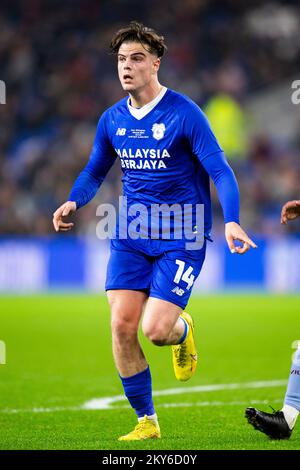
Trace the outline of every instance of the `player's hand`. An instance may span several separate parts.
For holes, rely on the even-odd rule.
[[[232,253],[244,254],[251,248],[257,248],[257,246],[248,236],[241,227],[240,225],[234,222],[230,222],[225,224],[225,237],[229,248]],[[243,246],[235,246],[234,241],[237,240],[243,243]]]
[[[71,201],[67,201],[56,210],[53,215],[53,224],[56,231],[69,231],[74,225],[74,224],[70,222],[68,223],[63,221],[63,218],[67,216],[71,213],[76,211],[76,202]]]
[[[281,216],[281,224],[287,224],[288,220],[293,220],[300,216],[300,200],[292,200],[294,201],[289,201],[282,207]]]

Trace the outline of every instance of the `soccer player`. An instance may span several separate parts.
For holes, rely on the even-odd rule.
[[[245,415],[249,423],[256,429],[264,433],[272,439],[288,439],[291,435],[300,411],[300,344],[299,342],[293,361],[290,372],[283,408],[279,411],[275,411],[272,413],[267,413],[251,407],[246,409]],[[286,224],[290,221],[295,219],[300,216],[300,200],[292,200],[294,201],[289,201],[282,207],[281,216],[281,223]]]
[[[172,218],[170,237],[164,235],[160,222],[156,225],[152,220],[150,229],[146,225],[148,215],[140,225],[141,236],[137,237],[121,234],[123,212],[117,224],[116,235],[111,241],[111,252],[107,270],[106,289],[111,312],[112,339],[114,360],[126,395],[138,418],[138,423],[133,431],[119,438],[121,440],[137,440],[160,437],[160,430],[152,399],[152,384],[149,366],[138,340],[138,327],[143,313],[142,328],[144,335],[154,344],[160,346],[171,345],[175,377],[181,381],[186,381],[194,374],[197,362],[193,321],[190,315],[184,311],[191,293],[193,284],[200,272],[205,257],[206,240],[210,239],[211,213],[209,182],[210,176],[216,186],[223,210],[225,223],[225,235],[230,251],[241,254],[256,246],[239,225],[239,192],[235,177],[204,115],[197,105],[188,98],[160,84],[158,75],[161,59],[166,49],[164,38],[151,29],[133,21],[128,26],[115,33],[110,46],[112,52],[117,55],[118,73],[123,90],[129,95],[104,112],[99,121],[94,144],[89,161],[75,182],[68,200],[55,211],[53,221],[56,231],[68,231],[74,226],[64,218],[87,203],[93,198],[115,160],[119,159],[123,172],[123,192],[126,197],[128,223],[133,221],[132,215],[138,203],[149,210],[160,205],[175,205],[181,209],[188,203],[192,208],[192,218],[195,214],[197,204],[204,204],[203,245],[195,249],[187,249],[186,237],[175,236],[175,223]],[[235,246],[235,240],[241,241],[241,246]],[[201,227],[193,227],[196,234]]]

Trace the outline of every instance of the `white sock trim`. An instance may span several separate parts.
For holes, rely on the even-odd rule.
[[[186,328],[186,335],[185,340],[189,332],[189,325],[187,321],[182,317],[180,315],[181,320],[183,321],[186,326],[187,330]]]
[[[147,418],[155,422],[155,424],[158,424],[158,418],[156,413],[152,415],[147,415]],[[138,421],[140,421],[144,418],[142,417],[140,417],[139,416]]]
[[[281,411],[282,411],[290,429],[294,429],[293,428],[296,422],[297,418],[299,414],[299,410],[289,405],[285,404],[284,405]]]

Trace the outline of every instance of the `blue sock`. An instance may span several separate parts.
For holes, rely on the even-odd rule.
[[[181,344],[186,338],[188,331],[188,325],[185,319],[181,317],[180,317],[181,319],[184,323],[184,332],[182,336],[178,342],[177,344]]]
[[[149,366],[145,370],[139,373],[129,377],[120,377],[122,382],[125,394],[130,403],[132,407],[136,412],[138,418],[155,414],[155,412],[152,397],[152,383],[150,371]]]
[[[284,404],[291,406],[295,408],[300,411],[300,349],[298,348],[295,353],[290,373],[287,390],[285,397]]]

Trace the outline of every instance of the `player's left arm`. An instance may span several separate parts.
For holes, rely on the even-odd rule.
[[[201,161],[202,164],[213,181],[216,187],[218,195],[223,211],[225,226],[225,237],[229,248],[232,253],[244,254],[251,248],[257,248],[257,246],[249,237],[239,224],[239,191],[237,182],[233,171],[226,160],[224,153],[219,151],[213,154],[211,154]],[[235,241],[240,241],[243,245],[241,246],[235,246]]]
[[[224,154],[217,141],[204,114],[197,105],[191,104],[185,123],[186,130],[193,152],[197,157],[215,184],[223,212],[225,225],[225,237],[229,248],[232,253],[244,254],[251,248],[257,248],[257,245],[249,238],[247,234],[240,225],[239,218],[239,191],[237,181],[233,171],[229,165]],[[239,241],[244,245],[240,246],[235,246],[235,241]]]

